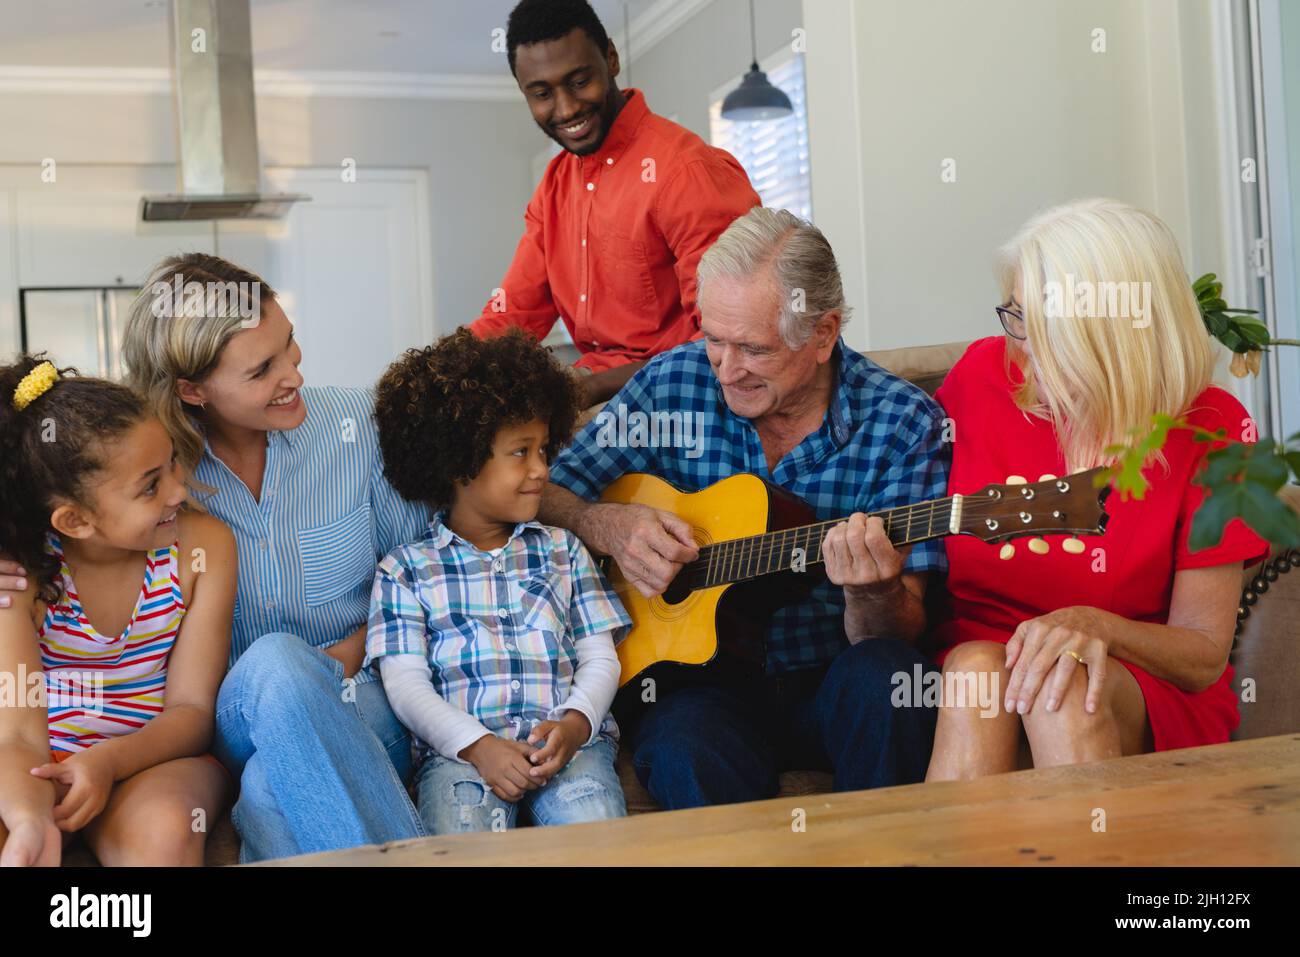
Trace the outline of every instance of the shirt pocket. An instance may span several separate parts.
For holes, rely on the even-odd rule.
[[[644,242],[620,235],[607,233],[596,243],[601,256],[594,261],[601,273],[600,282],[595,291],[597,297],[605,296],[610,302],[603,303],[597,299],[592,305],[594,314],[599,315],[612,303],[617,302],[632,310],[646,310],[656,314],[646,317],[648,325],[657,325],[658,300]]]
[[[567,632],[567,622],[570,599],[569,592],[570,582],[563,574],[543,573],[519,583],[523,628],[530,632],[544,632],[553,636],[556,642],[562,641]]]
[[[299,531],[297,535],[303,574],[305,601],[308,606],[317,606],[338,598],[363,585],[368,588],[373,579],[377,562],[372,541],[371,505],[367,502],[342,518],[328,524]]]

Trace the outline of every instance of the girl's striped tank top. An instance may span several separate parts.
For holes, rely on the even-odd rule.
[[[95,631],[82,607],[58,537],[48,532],[45,550],[59,558],[61,598],[48,606],[40,630],[40,647],[47,688],[48,721],[51,751],[78,752],[106,739],[137,730],[163,710],[167,663],[186,610],[179,581],[177,544],[147,552],[145,576],[130,620],[120,636],[106,638]]]

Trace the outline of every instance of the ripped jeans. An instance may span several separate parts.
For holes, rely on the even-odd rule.
[[[418,812],[428,833],[435,835],[480,831],[502,830],[515,827],[519,810],[523,807],[535,825],[558,825],[602,820],[626,816],[625,798],[615,768],[618,742],[602,733],[594,743],[580,748],[569,764],[541,788],[527,792],[517,804],[504,801],[491,792],[473,765],[436,755],[427,758],[417,773]]]

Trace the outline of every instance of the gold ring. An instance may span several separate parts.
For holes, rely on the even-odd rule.
[[[1086,665],[1085,659],[1081,657],[1078,653],[1071,649],[1066,649],[1066,653],[1072,657],[1080,664]]]

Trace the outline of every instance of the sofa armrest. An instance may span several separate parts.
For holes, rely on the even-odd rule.
[[[1235,671],[1233,686],[1238,695],[1242,721],[1233,739],[1247,739],[1300,731],[1300,550],[1274,549],[1267,561],[1248,570],[1238,614],[1238,631],[1231,658]],[[1300,486],[1288,485],[1279,494],[1294,509],[1300,513]],[[1248,700],[1241,700],[1244,689]]]

